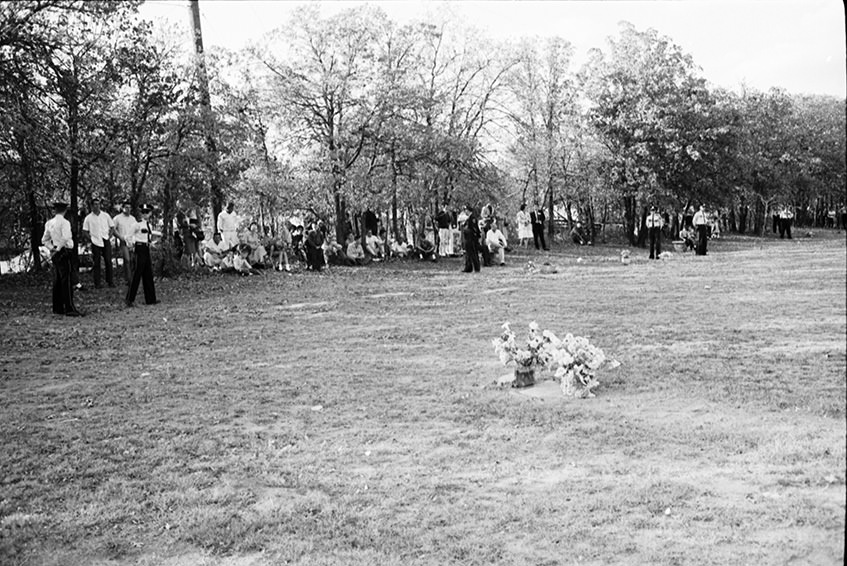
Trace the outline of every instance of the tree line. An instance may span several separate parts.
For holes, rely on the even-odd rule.
[[[762,235],[770,212],[780,204],[794,207],[799,225],[824,225],[828,210],[845,206],[845,100],[826,96],[792,94],[779,89],[731,91],[708,84],[690,55],[657,31],[624,24],[607,45],[591,50],[586,61],[576,69],[573,46],[563,37],[495,41],[451,17],[398,25],[377,7],[363,5],[324,18],[315,5],[298,8],[279,28],[240,51],[213,50],[198,57],[191,43],[138,17],[139,1],[26,0],[0,3],[0,243],[8,254],[28,245],[35,255],[51,200],[67,198],[73,220],[94,193],[113,205],[129,199],[134,210],[144,201],[155,204],[168,237],[175,214],[187,207],[210,211],[212,225],[226,198],[268,225],[295,211],[315,216],[334,228],[341,242],[368,208],[383,213],[396,234],[404,217],[424,224],[441,208],[492,203],[511,219],[521,202],[546,207],[551,234],[556,222],[572,222],[575,213],[590,227],[616,222],[635,246],[649,205],[680,212],[700,203],[725,211],[732,231]]]

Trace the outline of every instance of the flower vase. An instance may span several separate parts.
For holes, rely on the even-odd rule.
[[[518,388],[531,386],[535,384],[535,367],[521,366],[519,365],[515,367],[514,375],[515,377],[512,386]]]

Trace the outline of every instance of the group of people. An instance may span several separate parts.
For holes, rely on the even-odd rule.
[[[127,307],[133,307],[138,290],[142,286],[146,304],[157,304],[149,247],[152,242],[153,233],[149,220],[152,208],[144,204],[140,209],[141,221],[137,220],[131,213],[131,203],[124,202],[120,213],[113,217],[101,209],[99,199],[95,196],[91,202],[91,212],[83,219],[82,232],[91,245],[93,265],[94,288],[101,288],[104,274],[106,285],[111,288],[116,287],[113,274],[111,241],[114,237],[118,243],[118,253],[122,260],[128,287],[124,302]],[[70,221],[65,216],[68,204],[56,201],[53,205],[54,216],[45,223],[41,244],[48,254],[53,267],[52,309],[55,314],[70,316],[82,316],[73,301],[74,288],[72,270],[75,247]],[[101,258],[105,268],[101,275]]]
[[[521,247],[526,248],[530,240],[532,240],[536,250],[542,249],[546,251],[549,250],[545,239],[544,228],[546,217],[542,206],[538,206],[530,213],[526,212],[526,204],[522,203],[516,215],[516,221],[518,232],[518,237]]]
[[[780,206],[782,207],[774,208],[773,215],[773,225],[772,229],[773,233],[779,233],[781,239],[791,239],[791,228],[793,221],[794,215],[790,207],[786,205]]]

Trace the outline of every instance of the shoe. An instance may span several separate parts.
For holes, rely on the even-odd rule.
[[[150,305],[155,305],[160,303],[160,301],[159,300],[155,300],[155,301],[147,303],[145,304]]]
[[[73,310],[74,311],[69,311],[65,313],[65,316],[76,317],[84,316],[79,311]]]
[[[125,301],[125,306],[128,308],[132,308],[136,305],[133,304],[135,303],[130,301]]]
[[[75,285],[75,289],[80,291],[83,290],[83,285],[80,283],[79,283]]]
[[[501,262],[500,265],[500,266],[504,266],[506,265],[505,262]]]

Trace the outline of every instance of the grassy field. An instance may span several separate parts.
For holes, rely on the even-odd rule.
[[[712,241],[708,257],[681,256],[653,263],[638,249],[630,266],[620,264],[615,246],[563,247],[546,256],[519,250],[507,256],[508,266],[461,274],[459,261],[381,264],[320,274],[269,273],[264,277],[196,276],[156,282],[160,305],[124,310],[120,288],[81,292],[85,319],[52,317],[47,278],[0,277],[0,565],[274,565],[843,564],[845,520],[845,358],[847,258],[843,233],[821,233],[814,238],[788,241],[740,238]],[[496,387],[496,379],[512,370],[499,364],[490,344],[505,320],[521,331],[531,320],[556,332],[586,335],[623,365],[599,376],[602,384],[595,399],[579,400]],[[522,268],[527,260],[555,265],[555,274],[528,273]]]

